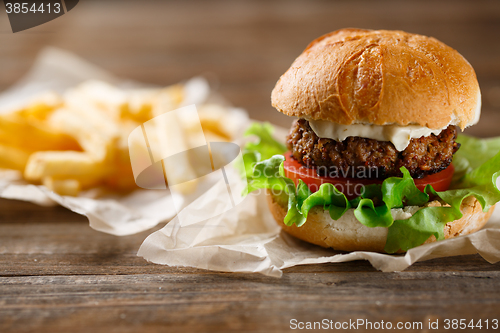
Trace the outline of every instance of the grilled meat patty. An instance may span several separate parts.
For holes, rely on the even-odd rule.
[[[410,173],[413,178],[422,178],[427,175],[433,174],[445,169],[452,163],[453,154],[459,149],[460,144],[456,142],[457,131],[455,126],[450,126],[437,135],[431,134],[430,136],[412,139],[404,151],[398,152],[391,142],[357,137],[349,137],[341,142],[325,138],[319,138],[311,128],[308,121],[304,119],[298,119],[293,124],[287,139],[287,146],[294,158],[307,167],[316,168],[319,175],[333,177],[340,176],[356,178],[374,178],[383,179],[393,176],[402,176],[400,168],[404,166]]]

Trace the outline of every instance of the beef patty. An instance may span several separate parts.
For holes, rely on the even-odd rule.
[[[415,138],[411,140],[407,148],[400,153],[390,141],[381,141],[359,137],[349,137],[341,142],[330,139],[318,137],[305,119],[298,119],[293,124],[287,139],[287,146],[294,158],[307,167],[315,168],[320,176],[345,176],[357,178],[375,178],[382,179],[393,176],[402,176],[400,168],[404,166],[410,173],[413,178],[420,178],[446,169],[452,161],[453,154],[459,149],[460,144],[455,141],[457,133],[455,126],[450,126],[437,135],[432,134],[427,137]]]

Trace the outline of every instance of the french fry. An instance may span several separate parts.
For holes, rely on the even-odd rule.
[[[85,152],[91,155],[97,161],[109,160],[113,159],[116,143],[120,138],[120,132],[118,131],[112,136],[108,134],[100,132],[88,119],[82,118],[79,114],[65,108],[61,108],[53,112],[47,121],[47,122],[51,127],[74,137]]]
[[[182,85],[175,85],[165,88],[163,88],[153,101],[152,116],[155,117],[178,108],[183,100],[184,94],[184,90]]]
[[[182,123],[175,113],[169,113],[168,116],[163,114],[168,112],[172,106],[172,101],[170,95],[166,94],[160,97],[152,112],[158,116],[144,124],[144,130],[147,136],[154,160],[158,161],[168,157],[187,150],[191,148],[185,136]],[[193,192],[197,186],[196,173],[189,161],[187,155],[180,154],[173,165],[163,164],[164,172],[170,185],[175,184],[175,189],[182,193],[187,194]],[[157,146],[152,145],[153,141]]]
[[[28,160],[30,153],[18,148],[1,144],[0,145],[0,168],[11,169],[23,171],[26,164]]]
[[[199,116],[203,129],[207,130],[219,135],[220,137],[224,137],[226,141],[230,141],[237,135],[242,123],[247,123],[248,119],[244,112],[236,110],[230,113],[227,107],[215,104],[204,104],[199,107]]]
[[[51,151],[33,153],[29,158],[24,172],[24,176],[27,180],[36,181],[40,181],[46,177],[77,178],[101,179],[110,173],[111,168],[102,162],[96,161],[88,154],[84,152],[77,152],[67,151],[63,152]]]
[[[82,189],[81,184],[78,180],[74,179],[56,179],[52,177],[44,177],[41,183],[51,190],[61,195],[73,196],[77,196]]]
[[[152,111],[153,105],[161,91],[160,89],[136,89],[128,92],[128,106],[124,116],[139,123],[142,123],[152,118]]]
[[[100,177],[94,178],[90,177],[70,178],[66,178],[58,176],[48,176],[42,178],[42,184],[51,190],[59,194],[73,196],[77,195],[80,191],[102,185],[104,184],[104,179]]]
[[[204,130],[210,131],[216,134],[220,137],[224,137],[227,142],[232,136],[230,132],[226,127],[227,120],[226,110],[221,106],[211,104],[213,105],[204,105],[199,108],[199,113],[200,121]]]
[[[185,99],[193,95],[192,86],[179,84],[163,88],[123,90],[101,81],[89,81],[67,91],[62,95],[52,92],[39,95],[27,103],[25,107],[9,114],[0,114],[0,168],[23,171],[25,180],[43,184],[48,188],[62,195],[77,195],[80,191],[98,186],[117,191],[125,191],[137,189],[129,157],[129,134],[142,124],[143,133],[146,134],[148,149],[142,157],[149,164],[152,155],[154,162],[206,144],[205,138],[209,141],[230,141],[238,130],[232,118],[228,116],[228,108],[217,105],[201,105],[196,115],[194,110],[169,114],[186,103]],[[163,170],[176,190],[186,194],[191,193],[197,186],[197,177],[211,171],[211,163],[206,164],[204,153],[197,150],[192,154],[178,154],[179,158],[170,166],[164,159]],[[144,146],[144,141],[139,145]]]
[[[223,136],[221,136],[217,133],[212,132],[204,129],[205,139],[206,137],[207,142],[222,142],[229,141],[227,137]]]
[[[128,104],[126,93],[122,90],[116,87],[101,81],[92,80],[85,82],[76,88],[78,92],[84,95],[87,100],[95,104],[95,106],[104,111],[114,119],[118,120],[122,118],[124,113],[126,113],[128,108],[127,102]]]
[[[45,120],[50,113],[63,105],[63,101],[61,96],[55,92],[49,91],[36,96],[28,103],[25,109],[21,110],[19,114],[28,121],[33,120],[38,121]]]
[[[19,114],[13,113],[15,114],[4,114],[0,115],[0,143],[12,146],[28,151],[51,150],[81,150],[79,144],[70,136],[64,133],[53,130],[49,128],[45,128],[31,124]]]
[[[64,95],[65,108],[74,113],[81,119],[85,121],[89,124],[94,127],[96,131],[105,137],[110,138],[116,138],[119,134],[119,124],[108,114],[107,114],[100,109],[91,101],[76,89],[73,89],[66,92]]]
[[[112,174],[112,177],[108,177],[104,179],[104,184],[108,187],[114,190],[121,191],[127,191],[136,189],[140,188],[136,185],[135,181],[130,163],[128,159],[127,164],[116,164]]]
[[[135,182],[129,155],[129,136],[133,129],[137,128],[137,123],[129,121],[122,121],[120,131],[120,136],[114,146],[114,160],[110,162],[114,167],[112,177],[108,177],[105,182],[107,186],[116,190],[124,190],[137,189],[138,187]]]
[[[152,88],[130,90],[128,93],[128,106],[127,111],[124,115],[130,119],[140,123],[145,122],[158,115],[175,109],[182,103],[184,96],[184,89],[182,85],[178,84],[169,87],[160,89]],[[162,105],[161,110],[155,107],[160,101]]]

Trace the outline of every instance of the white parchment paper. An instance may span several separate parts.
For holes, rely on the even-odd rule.
[[[280,278],[283,269],[297,265],[342,262],[367,259],[375,268],[386,272],[403,270],[418,261],[441,257],[479,253],[492,264],[500,259],[500,209],[495,212],[485,228],[473,234],[428,244],[411,249],[405,255],[392,255],[361,251],[348,253],[325,249],[299,240],[283,232],[275,222],[267,206],[265,193],[251,194],[232,210],[213,218],[190,225],[183,225],[178,215],[162,229],[150,235],[143,243],[138,254],[151,262],[174,266],[186,266],[226,272],[256,272]],[[211,200],[193,202],[183,210],[195,209],[199,211],[211,212],[218,199],[224,196],[225,189],[213,187],[208,196]]]

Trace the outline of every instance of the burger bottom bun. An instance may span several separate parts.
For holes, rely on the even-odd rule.
[[[269,207],[277,223],[288,233],[304,241],[324,247],[344,251],[371,251],[385,253],[384,248],[387,240],[388,228],[380,227],[370,228],[360,223],[354,216],[354,209],[350,209],[338,220],[331,219],[329,212],[318,206],[311,209],[308,215],[306,223],[299,228],[295,225],[287,226],[283,223],[287,210],[286,203],[281,203],[268,191],[267,196]],[[463,218],[447,223],[444,228],[444,234],[446,239],[472,233],[482,228],[493,213],[494,206],[487,213],[483,212],[480,203],[472,196],[464,200],[461,207]],[[402,209],[392,209],[391,213],[394,219],[407,219],[422,207],[409,206]],[[442,206],[439,201],[433,201],[426,206]],[[435,237],[431,236],[424,244],[436,241]]]

